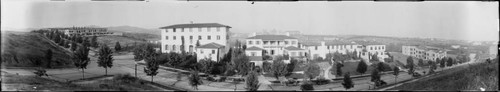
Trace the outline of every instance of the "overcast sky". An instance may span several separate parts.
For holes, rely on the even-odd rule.
[[[242,1],[232,1],[228,2],[218,1],[200,2],[202,1],[179,1],[151,0],[148,2],[109,2],[105,1],[95,2],[79,2],[72,0],[68,0],[65,2],[58,2],[46,0],[40,0],[36,2],[24,0],[2,0],[1,13],[1,24],[2,30],[13,29],[82,26],[94,25],[106,27],[126,25],[152,29],[175,24],[190,23],[190,21],[197,23],[219,23],[231,26],[233,32],[250,32],[268,30],[280,30],[285,31],[292,30],[296,30],[306,34],[329,34],[333,35],[346,34],[387,36],[406,37],[422,37],[441,38],[463,40],[498,40],[499,27],[498,26],[498,2],[453,1],[441,2],[372,2],[368,1],[364,2],[359,1],[351,2],[322,2],[318,1],[308,2],[258,2],[254,3]]]

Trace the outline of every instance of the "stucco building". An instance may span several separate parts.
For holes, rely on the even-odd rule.
[[[212,56],[215,54],[222,56],[222,54],[226,53],[227,49],[227,41],[229,38],[228,33],[231,27],[226,25],[224,25],[217,23],[193,23],[189,24],[179,24],[161,27],[161,52],[164,53],[171,52],[175,52],[179,53],[183,50],[188,53],[197,54],[199,58],[197,59],[199,60],[205,57],[210,58],[215,61],[218,61],[216,56]],[[216,52],[214,53],[208,53],[210,52]],[[203,51],[203,53],[200,52]]]
[[[415,58],[426,60],[429,60],[436,61],[436,59],[445,57],[447,54],[446,50],[434,47],[426,46],[402,46],[402,53],[405,55],[411,56]]]

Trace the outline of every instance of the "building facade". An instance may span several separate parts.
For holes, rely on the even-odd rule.
[[[224,25],[217,23],[193,23],[189,24],[180,24],[172,25],[160,28],[161,30],[161,53],[175,52],[179,53],[183,50],[188,53],[193,53],[200,54],[198,57],[207,56],[204,54],[207,54],[205,50],[215,50],[212,48],[201,48],[197,51],[198,47],[204,47],[204,45],[214,45],[214,44],[222,46],[222,48],[218,46],[215,48],[222,49],[216,54],[221,54],[225,53],[227,45],[227,41],[229,38],[228,33],[231,27],[226,25]],[[218,61],[216,59],[212,58],[214,61]],[[204,55],[200,53],[203,51]]]
[[[299,46],[297,38],[290,37],[289,35],[255,35],[255,34],[250,37],[246,39],[246,45],[248,48],[245,52],[247,55],[252,57],[250,61],[256,63],[254,64],[258,65],[262,63],[260,57],[261,59],[263,55],[264,56],[268,55],[274,58],[274,57],[278,56],[287,55],[291,58],[298,58],[305,57],[306,53],[306,50],[297,47]],[[288,59],[284,62],[288,63],[289,59]]]
[[[58,31],[62,32],[67,35],[74,36],[72,35],[87,36],[94,36],[107,35],[111,35],[115,34],[112,32],[108,32],[107,29],[108,28],[103,28],[89,27],[71,27],[67,28],[48,28],[45,30],[54,31]]]
[[[225,52],[225,47],[226,46],[222,45],[213,42],[211,43],[210,43],[203,45],[197,47],[196,49],[197,61],[201,60],[202,59],[209,59],[213,61],[219,61],[220,59],[224,54],[223,52]]]
[[[402,46],[402,53],[405,55],[411,56],[420,59],[427,60],[436,61],[436,59],[445,57],[447,54],[446,50],[434,47],[426,46]]]
[[[358,57],[360,57],[364,59],[371,59],[370,56],[376,54],[378,58],[379,56],[379,61],[383,61],[383,59],[388,57],[385,51],[385,45],[371,44],[357,44],[354,42],[346,42],[334,41],[330,41],[324,42],[326,41],[322,41],[318,44],[312,43],[304,43],[307,45],[303,46],[308,50],[309,55],[311,56],[310,59],[321,58],[325,59],[326,58],[328,54],[333,53],[348,54],[348,53],[352,54],[352,53],[356,52]]]

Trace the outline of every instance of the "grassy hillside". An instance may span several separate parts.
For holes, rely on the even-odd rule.
[[[491,63],[482,62],[478,64],[470,65],[466,65],[460,68],[458,68],[442,71],[442,74],[437,75],[422,79],[412,83],[406,84],[390,89],[391,90],[480,90],[480,88],[484,88],[484,89],[489,91],[498,90],[498,72],[499,74],[498,67],[498,58]]]
[[[1,56],[2,54],[2,66],[23,67],[31,67],[36,66],[28,59],[35,58],[43,58],[45,55],[45,51],[49,49],[53,51],[53,61],[52,66],[56,68],[65,67],[73,67],[70,56],[70,52],[61,47],[58,46],[53,42],[46,38],[41,34],[25,32],[8,32],[2,31]],[[42,60],[43,64],[41,65],[45,65],[46,60]]]
[[[146,41],[139,39],[129,37],[121,36],[102,36],[97,38],[98,42],[102,44],[103,43],[111,47],[112,49],[113,47],[114,49],[116,42],[119,42],[121,47],[124,48],[128,45],[129,46],[133,46],[136,41],[138,45],[140,44],[147,43]]]

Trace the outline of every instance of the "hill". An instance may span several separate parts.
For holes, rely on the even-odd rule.
[[[444,71],[438,72],[442,74],[433,75],[427,78],[424,78],[414,82],[405,84],[388,90],[454,90],[452,91],[461,90],[480,90],[481,87],[488,91],[493,91],[498,90],[498,72],[499,74],[498,67],[498,58],[497,58],[491,62],[493,63],[489,63],[482,61],[478,61],[479,63],[461,66],[453,69],[449,69]]]
[[[132,38],[145,41],[150,40],[160,40],[160,30],[158,29],[148,29],[136,27],[130,26],[117,26],[113,27],[107,27],[109,32],[119,32],[123,33],[123,36],[126,37]]]
[[[55,65],[51,65],[56,68],[73,67],[70,56],[71,52],[57,45],[53,42],[46,38],[42,35],[37,33],[23,32],[18,32],[2,31],[1,53],[2,59],[2,67],[6,66],[17,67],[31,67],[35,66],[30,59],[37,58],[44,58],[46,50],[49,49],[53,51],[53,61]],[[41,65],[45,65],[46,61],[42,60],[43,64]]]

